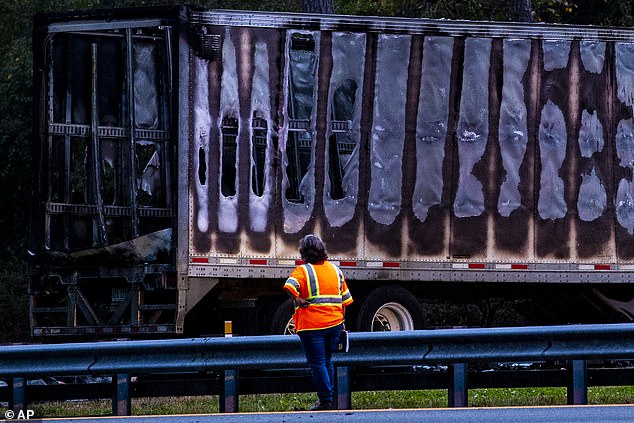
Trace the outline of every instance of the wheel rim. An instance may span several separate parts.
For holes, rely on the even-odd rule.
[[[373,317],[371,331],[400,331],[413,330],[414,326],[413,319],[410,312],[402,304],[391,302],[385,304],[379,308]]]

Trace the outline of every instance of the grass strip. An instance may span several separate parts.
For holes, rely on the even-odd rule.
[[[469,390],[469,407],[540,406],[565,405],[567,400],[565,388],[486,388]],[[447,407],[447,390],[418,390],[416,391],[386,391],[352,392],[352,410],[383,409],[436,408]],[[207,414],[218,413],[219,403],[217,395],[216,396],[134,398],[132,404],[132,415]],[[241,395],[239,399],[239,412],[278,412],[307,410],[316,398],[314,393],[296,394]],[[40,402],[29,405],[38,418],[47,417],[79,417],[111,415],[111,401],[72,401]],[[589,387],[588,392],[588,404],[634,404],[634,386],[618,386],[616,387]]]

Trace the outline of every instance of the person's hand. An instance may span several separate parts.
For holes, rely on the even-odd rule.
[[[306,299],[300,297],[296,297],[295,300],[296,303],[298,307],[302,308],[306,308],[309,306],[309,302],[305,300]]]

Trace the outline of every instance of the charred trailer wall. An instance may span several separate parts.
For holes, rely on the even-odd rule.
[[[315,231],[326,240],[331,258],[341,266],[361,297],[357,329],[368,330],[363,314],[370,302],[379,304],[378,296],[404,287],[421,297],[452,291],[453,299],[496,297],[539,298],[542,318],[552,306],[576,321],[578,298],[596,308],[631,314],[632,289],[608,290],[616,301],[605,296],[607,285],[634,282],[631,272],[633,231],[630,219],[632,170],[630,153],[632,77],[627,65],[633,40],[631,31],[486,23],[419,21],[247,13],[215,12],[192,13],[191,26],[213,40],[214,54],[204,55],[189,49],[186,69],[190,91],[188,106],[180,111],[188,143],[189,183],[181,186],[181,195],[190,197],[188,225],[180,230],[189,234],[188,266],[182,277],[198,284],[213,281],[217,304],[263,302],[279,291],[277,280],[284,278],[299,261],[297,245],[301,236]],[[550,289],[540,288],[545,283],[568,286]]]
[[[351,22],[339,17],[327,22],[328,30],[319,30],[325,21],[301,23],[287,16],[254,15],[241,27],[239,18],[209,13],[196,15],[197,22],[217,39],[218,56],[210,61],[193,54],[189,56],[191,96],[190,159],[190,255],[198,257],[232,256],[295,259],[297,240],[305,233],[318,232],[326,239],[331,255],[344,260],[393,260],[414,263],[445,263],[463,259],[491,262],[552,263],[629,263],[633,257],[634,224],[630,220],[632,167],[630,157],[632,72],[627,65],[632,50],[631,33],[623,40],[580,29],[573,38],[563,28],[533,35],[533,28],[513,28],[512,37],[503,25],[484,24],[474,36],[470,26],[417,25],[411,21],[376,32],[369,21]]]

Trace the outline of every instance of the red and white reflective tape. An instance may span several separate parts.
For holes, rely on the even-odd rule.
[[[578,266],[579,271],[580,270],[589,271],[602,271],[611,270],[612,266],[609,264],[582,264]]]
[[[370,262],[366,262],[366,267],[379,268],[399,268],[400,266],[400,262],[386,261],[368,261]]]
[[[529,269],[527,264],[517,263],[508,263],[506,264],[497,264],[496,263],[495,268],[501,270],[525,270]]]
[[[453,263],[452,266],[453,269],[462,269],[479,270],[486,269],[486,264],[484,263]]]
[[[504,263],[488,264],[484,262],[460,262],[451,264],[453,270],[481,270],[492,269],[505,271],[506,270],[529,270],[529,265],[525,263]],[[341,267],[349,268],[353,267],[382,268],[401,268],[401,262],[395,261],[372,261],[362,262],[350,260],[333,261]],[[634,264],[617,265],[606,263],[590,263],[586,264],[578,264],[577,269],[581,271],[609,271],[613,270],[634,271]],[[275,263],[282,266],[298,266],[304,264],[304,261],[300,259],[278,259]],[[266,266],[272,263],[270,259],[264,258],[250,258],[247,263],[254,266]],[[239,265],[241,261],[237,258],[225,257],[220,257],[217,264],[232,265]],[[208,257],[190,257],[190,264],[211,264],[211,259]]]

